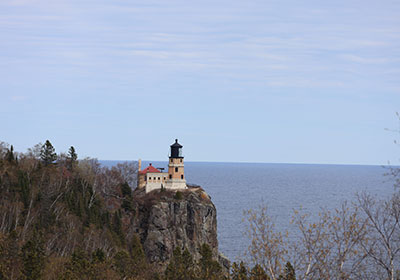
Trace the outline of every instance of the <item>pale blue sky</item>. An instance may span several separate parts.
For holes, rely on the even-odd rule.
[[[399,165],[400,151],[392,142],[398,136],[383,129],[399,127],[394,113],[400,109],[400,1],[354,1],[350,0],[320,1],[206,1],[14,0],[0,0],[0,115],[1,121],[0,140],[13,144],[20,152],[49,138],[59,153],[74,144],[79,155],[108,159],[130,160],[134,159],[165,160],[171,143],[179,137],[187,161],[223,161],[366,164],[385,164],[388,160]]]

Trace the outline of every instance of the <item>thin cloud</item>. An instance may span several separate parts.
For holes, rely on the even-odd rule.
[[[378,58],[366,57],[362,57],[357,55],[351,54],[347,54],[338,56],[345,60],[347,60],[351,62],[354,62],[364,64],[385,64],[389,62],[389,59],[385,58]]]

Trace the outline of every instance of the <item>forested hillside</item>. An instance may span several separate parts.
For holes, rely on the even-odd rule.
[[[0,146],[0,279],[221,279],[225,277],[218,262],[213,260],[211,247],[206,244],[199,248],[201,258],[196,262],[184,248],[175,250],[171,263],[165,272],[155,264],[150,264],[145,256],[140,239],[130,225],[134,221],[138,219],[134,204],[134,194],[131,189],[136,185],[137,163],[123,163],[110,168],[101,166],[97,160],[89,158],[79,159],[74,147],[70,147],[67,154],[57,154],[51,143],[47,140],[44,145],[38,144],[24,153],[16,153],[11,145],[1,142]]]
[[[46,141],[45,145],[37,145],[26,153],[15,153],[12,147],[2,143],[0,149],[0,279],[19,279],[23,277],[27,279],[78,279],[85,278],[117,279],[127,276],[138,276],[145,271],[148,278],[148,267],[138,237],[133,234],[128,234],[123,225],[123,218],[132,215],[130,209],[131,199],[131,186],[135,183],[136,167],[133,163],[120,164],[110,169],[103,167],[94,159],[77,160],[76,151],[72,146],[67,154],[57,155],[50,142]]]
[[[338,279],[399,279],[400,249],[400,169],[396,167],[388,168],[388,178],[394,182],[394,194],[385,200],[362,193],[332,211],[324,210],[316,217],[316,213],[308,213],[303,210],[295,211],[292,218],[293,233],[282,233],[275,227],[274,218],[269,216],[266,207],[249,210],[246,215],[251,243],[248,252],[248,262],[233,263],[229,274],[214,258],[216,245],[202,244],[191,251],[183,245],[170,244],[174,251],[166,259],[170,264],[149,263],[147,251],[142,248],[143,237],[147,238],[146,244],[159,248],[164,255],[166,249],[165,244],[159,242],[160,235],[154,234],[173,232],[166,220],[180,220],[175,217],[179,211],[172,211],[168,204],[183,210],[189,207],[177,207],[190,201],[186,196],[200,193],[196,203],[211,203],[202,189],[188,190],[188,194],[169,193],[164,190],[140,195],[132,189],[136,181],[137,168],[135,163],[123,163],[110,168],[102,167],[96,159],[79,159],[75,150],[72,146],[66,154],[56,154],[51,142],[47,141],[23,153],[16,153],[11,145],[0,143],[0,279],[142,279],[189,280],[212,279],[255,280]],[[174,213],[170,218],[161,211],[157,201]],[[151,234],[149,228],[150,219],[153,227]],[[193,256],[193,252],[198,252],[197,258]],[[151,211],[144,211],[147,206]]]

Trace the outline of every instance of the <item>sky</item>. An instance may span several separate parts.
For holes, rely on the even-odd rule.
[[[400,164],[400,148],[392,142],[400,137],[400,133],[384,129],[399,130],[399,121],[395,113],[400,110],[400,1],[378,1],[362,0],[308,1],[266,0],[260,1],[212,0],[195,1],[49,0],[0,0],[0,140],[14,145],[15,150],[23,152],[38,143],[50,140],[58,152],[65,152],[73,145],[81,159],[88,156],[104,160],[167,160],[169,146],[177,138],[184,147],[185,161],[357,164]]]

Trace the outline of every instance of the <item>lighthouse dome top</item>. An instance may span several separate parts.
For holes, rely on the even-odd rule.
[[[175,143],[170,146],[170,158],[183,158],[183,154],[182,149],[183,146],[178,143],[178,139],[175,139]]]
[[[171,147],[178,148],[182,148],[183,146],[178,143],[178,139],[175,139],[175,143],[172,144]]]

